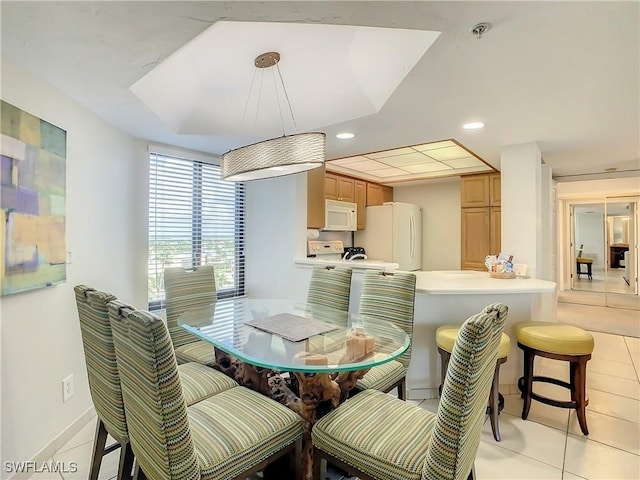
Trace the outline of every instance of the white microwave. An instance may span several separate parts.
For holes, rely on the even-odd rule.
[[[357,231],[357,207],[356,203],[347,202],[332,200],[325,200],[325,226],[323,230],[330,231]]]

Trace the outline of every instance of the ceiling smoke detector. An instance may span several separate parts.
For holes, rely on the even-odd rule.
[[[482,35],[488,31],[491,27],[491,23],[484,22],[482,23],[477,24],[471,29],[471,33],[475,35],[477,39],[483,38],[482,37]]]

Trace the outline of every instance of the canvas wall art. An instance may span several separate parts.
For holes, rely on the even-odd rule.
[[[12,105],[1,100],[0,177],[0,269],[1,295],[7,295],[57,284],[66,281],[66,219],[65,206],[66,184],[66,131]]]

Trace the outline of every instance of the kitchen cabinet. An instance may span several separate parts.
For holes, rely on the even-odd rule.
[[[325,182],[325,188],[324,193],[325,199],[329,199],[348,202],[354,202],[354,184],[355,180],[352,178],[329,173],[325,173],[324,184]]]
[[[393,201],[393,189],[390,187],[334,173],[326,172],[325,167],[320,167],[307,172],[307,228],[320,229],[325,226],[325,200],[329,199],[356,203],[358,212],[357,221],[358,230],[364,229],[366,224],[366,213],[365,207],[371,205],[380,205],[386,202]]]
[[[461,208],[494,206],[500,206],[501,196],[501,191],[500,174],[483,174],[481,175],[475,175],[463,176],[461,179]]]
[[[367,182],[360,180],[354,180],[354,199],[357,206],[357,230],[362,230],[366,227],[365,215],[365,211],[367,195]]]
[[[501,209],[500,205],[501,199],[500,177],[499,173],[463,176],[461,182],[461,270],[478,270],[487,271],[483,261],[487,255],[500,253],[501,247]]]
[[[384,185],[373,183],[367,183],[367,195],[366,206],[372,206],[381,205],[386,202],[390,202],[393,201],[393,188]]]

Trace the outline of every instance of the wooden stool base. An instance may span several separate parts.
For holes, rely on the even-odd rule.
[[[591,358],[591,354],[581,355],[570,355],[556,354],[531,348],[518,342],[517,346],[524,351],[524,376],[518,380],[518,385],[523,401],[522,419],[527,420],[532,400],[556,407],[563,408],[575,409],[581,430],[584,435],[588,435],[586,416],[586,407],[589,402],[586,396],[586,362]],[[570,383],[555,378],[533,375],[534,367],[534,360],[536,356],[569,362],[570,368]],[[533,382],[549,383],[569,389],[571,393],[571,401],[562,401],[544,396],[533,392]]]

